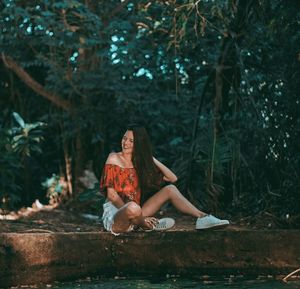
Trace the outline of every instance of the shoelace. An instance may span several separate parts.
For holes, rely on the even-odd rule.
[[[165,221],[158,223],[156,226],[156,228],[166,228],[167,226],[166,225],[166,221]]]

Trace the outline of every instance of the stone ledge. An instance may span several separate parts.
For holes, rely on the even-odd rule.
[[[161,232],[134,232],[115,237],[109,233],[23,233],[0,233],[0,285],[4,287],[23,284],[31,284],[51,282],[55,280],[67,280],[87,276],[104,275],[108,276],[123,275],[154,275],[177,274],[181,275],[222,274],[285,274],[300,267],[300,230],[237,231],[219,230],[220,231],[186,232],[177,231]]]

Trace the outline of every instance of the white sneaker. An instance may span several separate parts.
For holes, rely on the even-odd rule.
[[[175,220],[172,218],[161,218],[163,219],[159,219],[159,221],[157,225],[152,229],[155,231],[163,231],[171,229],[175,224]]]
[[[206,216],[198,218],[197,219],[196,224],[196,228],[197,230],[213,228],[218,227],[218,228],[227,226],[228,224],[229,226],[229,221],[227,220],[223,220],[219,219],[212,215],[206,215]]]

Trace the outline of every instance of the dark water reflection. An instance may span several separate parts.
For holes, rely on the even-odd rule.
[[[184,279],[179,277],[177,278],[170,278],[163,280],[122,278],[108,279],[88,279],[71,282],[56,282],[51,284],[16,287],[11,288],[26,288],[71,289],[94,289],[98,288],[109,289],[162,289],[185,289],[183,288],[212,289],[300,289],[300,280],[294,281],[289,281],[288,284],[276,279],[250,280],[241,280],[230,278],[222,280],[210,280]]]

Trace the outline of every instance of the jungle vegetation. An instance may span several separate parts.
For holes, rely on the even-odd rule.
[[[87,167],[99,178],[108,152],[119,150],[119,143],[127,123],[139,119],[146,123],[152,139],[156,157],[173,169],[179,178],[177,185],[187,197],[198,203],[200,207],[213,212],[223,211],[233,214],[252,215],[266,211],[280,218],[299,218],[300,190],[300,98],[299,1],[267,0],[179,0],[159,1],[112,0],[98,1],[63,0],[59,1],[3,0],[1,4],[0,25],[0,185],[1,207],[11,209],[32,203],[36,198],[44,200],[50,198],[64,202],[78,197],[83,191],[79,179]],[[91,190],[89,196],[97,194],[96,190]]]

